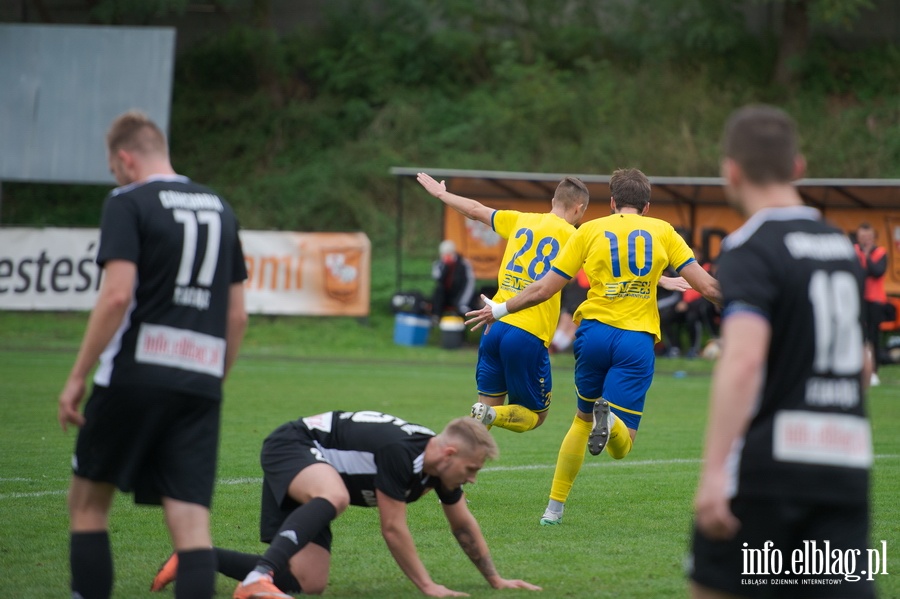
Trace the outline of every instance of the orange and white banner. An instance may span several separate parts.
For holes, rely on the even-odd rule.
[[[246,301],[249,313],[273,314],[365,316],[369,314],[371,245],[365,233],[313,233],[241,231],[240,236],[247,266]],[[90,310],[94,305],[100,284],[101,270],[95,262],[99,237],[99,229],[47,228],[0,228],[0,310]]]
[[[252,313],[280,314],[365,316],[369,314],[370,298],[371,244],[365,233],[313,233],[240,231],[248,274],[246,293],[247,310]]]

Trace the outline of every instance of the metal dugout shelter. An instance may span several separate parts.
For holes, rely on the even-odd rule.
[[[402,289],[406,281],[422,278],[422,274],[404,271],[405,209],[415,193],[417,203],[426,197],[435,202],[415,181],[417,172],[425,172],[438,180],[444,180],[450,192],[477,200],[493,208],[537,212],[546,212],[557,185],[564,176],[573,175],[584,181],[590,191],[591,201],[584,221],[609,214],[609,175],[566,173],[541,173],[402,167],[391,167],[390,172],[397,180],[397,226],[396,249],[397,290]],[[889,260],[886,284],[889,295],[900,295],[900,179],[801,179],[796,185],[806,204],[821,210],[826,218],[850,234],[863,222],[869,222],[878,232],[877,242],[888,249]],[[741,225],[744,220],[726,203],[722,179],[717,177],[649,177],[652,186],[650,216],[668,220],[691,243],[712,259],[717,256],[721,239]],[[444,207],[442,228],[443,238],[455,241],[460,252],[471,261],[479,279],[494,279],[506,244],[490,228],[466,219],[451,209]]]

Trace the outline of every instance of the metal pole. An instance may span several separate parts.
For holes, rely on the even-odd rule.
[[[403,177],[398,175],[397,178],[397,214],[396,237],[396,246],[395,250],[396,254],[396,285],[395,292],[402,291],[402,250],[403,228]]]

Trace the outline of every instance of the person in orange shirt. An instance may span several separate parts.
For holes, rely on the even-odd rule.
[[[880,325],[884,318],[885,308],[887,301],[884,280],[887,267],[887,253],[884,247],[875,245],[876,231],[869,223],[864,222],[857,228],[855,249],[865,274],[864,294],[867,338],[872,345],[873,358],[872,363],[871,386],[876,386],[881,383],[877,373],[880,343]]]

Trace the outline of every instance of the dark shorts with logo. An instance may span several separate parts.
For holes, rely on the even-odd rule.
[[[221,404],[219,400],[160,389],[120,386],[108,387],[94,386],[85,408],[85,425],[79,430],[73,461],[73,474],[95,482],[111,483],[124,492],[133,493],[135,503],[160,505],[162,496],[210,507],[215,480]]]
[[[309,466],[318,463],[324,463],[316,457],[317,450],[311,437],[304,434],[304,428],[288,422],[278,428],[266,438],[263,444],[260,459],[263,471],[260,525],[260,538],[262,542],[270,543],[288,516],[301,505],[287,494],[291,483],[299,472]],[[329,526],[310,541],[330,551],[332,540],[332,533]]]
[[[692,554],[689,560],[689,576],[697,584],[741,597],[762,598],[840,598],[866,599],[874,597],[874,582],[868,579],[870,570],[876,571],[885,551],[878,544],[879,557],[872,553],[873,564],[869,565],[869,513],[866,504],[836,505],[822,505],[792,500],[744,499],[732,501],[732,511],[741,522],[741,528],[733,539],[722,541],[709,540],[694,528]]]

